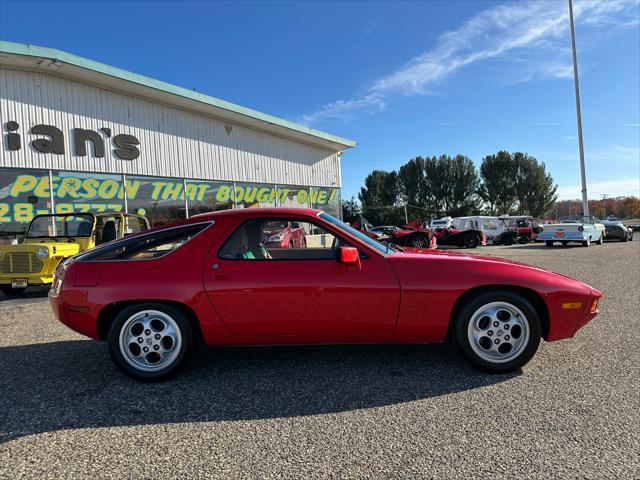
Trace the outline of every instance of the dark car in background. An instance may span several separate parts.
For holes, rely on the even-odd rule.
[[[620,222],[606,222],[605,225],[606,236],[606,240],[617,240],[626,242],[633,240],[633,229],[627,226]]]

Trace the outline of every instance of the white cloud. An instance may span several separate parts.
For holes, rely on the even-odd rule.
[[[572,67],[567,43],[568,33],[568,9],[565,1],[512,1],[481,12],[467,20],[459,27],[441,34],[433,48],[418,55],[397,70],[375,81],[361,94],[348,99],[338,100],[322,106],[314,112],[302,116],[299,121],[308,125],[327,118],[344,118],[359,112],[374,113],[383,109],[394,96],[422,94],[429,93],[433,86],[462,68],[484,60],[496,60],[523,64],[526,70],[524,77],[517,81],[527,81],[539,76],[564,79],[572,77]],[[638,0],[584,0],[574,3],[574,13],[577,26],[604,27],[611,28],[615,26],[638,24],[637,14]]]
[[[630,195],[640,196],[640,177],[627,177],[622,179],[592,182],[587,183],[588,198],[600,198],[600,194],[606,194],[611,197]],[[560,200],[576,199],[581,198],[581,184],[574,184],[572,185],[560,185],[558,189],[558,195]]]

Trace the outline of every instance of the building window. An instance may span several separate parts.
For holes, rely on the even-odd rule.
[[[285,207],[305,208],[309,208],[309,197],[310,191],[308,187],[294,186],[278,186],[277,191],[277,196],[278,206]]]
[[[270,207],[276,206],[276,199],[277,193],[275,185],[255,183],[243,183],[237,182],[235,185],[234,197],[237,208]]]
[[[127,175],[125,183],[127,195],[128,212],[146,216],[152,227],[168,224],[186,218],[184,183],[182,179],[175,179],[152,177],[140,177]]]
[[[342,214],[340,200],[340,188],[312,187],[310,193],[310,202],[311,208],[322,210],[337,218],[342,218]]]
[[[186,188],[189,216],[197,215],[196,214],[230,209],[234,208],[234,188],[233,183],[227,182],[219,182],[191,180],[187,180]]]
[[[30,170],[0,169],[0,243],[14,242],[22,238],[26,232],[29,223],[35,215],[51,213],[51,205],[49,187],[49,173],[45,170]]]
[[[95,213],[106,212],[117,212],[124,211],[124,190],[121,175],[57,171],[53,171],[54,199],[56,213],[89,212]]]

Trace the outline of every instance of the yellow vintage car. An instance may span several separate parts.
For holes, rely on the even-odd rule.
[[[54,270],[62,260],[99,245],[149,228],[149,222],[144,216],[121,213],[70,213],[61,214],[37,215],[30,223],[23,242],[17,245],[0,245],[0,291],[6,294],[21,294],[27,287],[52,283]]]

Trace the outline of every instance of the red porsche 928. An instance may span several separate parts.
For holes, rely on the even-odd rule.
[[[521,367],[533,357],[542,338],[551,341],[568,338],[596,316],[600,292],[582,282],[552,272],[507,260],[453,252],[404,253],[380,243],[326,213],[317,210],[267,208],[225,211],[198,215],[180,223],[117,240],[71,258],[58,267],[49,297],[52,307],[59,320],[77,332],[97,340],[106,340],[113,360],[123,372],[139,380],[161,380],[179,371],[198,342],[210,346],[335,343],[425,343],[450,341],[469,363],[486,370],[505,373]],[[304,230],[304,243],[267,241],[285,225]]]

